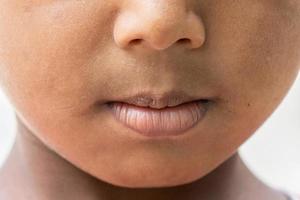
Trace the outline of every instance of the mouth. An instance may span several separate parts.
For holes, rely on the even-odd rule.
[[[114,104],[127,104],[129,106],[133,106],[143,108],[147,108],[149,110],[163,110],[168,108],[172,108],[188,104],[195,103],[207,104],[212,100],[208,99],[196,99],[198,100],[187,101],[179,104],[171,105],[167,105],[163,107],[162,106],[160,107],[151,106],[151,105],[143,103],[144,104],[138,103],[131,103],[119,101],[109,101],[106,103],[108,107],[112,108]]]
[[[106,102],[111,114],[116,121],[121,124],[142,136],[147,136],[145,138],[178,136],[188,132],[188,130],[195,126],[203,119],[206,113],[209,108],[208,104],[214,101],[210,98],[206,98],[193,96],[178,92],[170,92],[163,95],[156,95],[144,93],[140,93],[134,96],[122,98]]]
[[[182,91],[173,91],[175,90],[159,94],[151,92],[141,92],[136,94],[132,96],[128,96],[117,98],[107,102],[106,103],[110,106],[115,103],[124,103],[140,107],[152,108],[157,110],[162,109],[169,107],[175,107],[183,104],[200,101],[202,103],[207,103],[212,100],[210,97],[201,97],[193,95],[190,95]]]

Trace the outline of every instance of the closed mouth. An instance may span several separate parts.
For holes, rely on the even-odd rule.
[[[153,138],[154,137],[176,136],[181,135],[185,133],[190,129],[200,122],[205,117],[206,113],[209,108],[206,104],[211,101],[207,99],[200,99],[198,100],[190,101],[179,104],[175,106],[169,106],[162,108],[143,107],[134,105],[124,102],[115,102],[117,101],[107,103],[114,118],[118,122],[140,134]]]
[[[131,105],[139,107],[149,108],[155,110],[160,110],[168,108],[176,107],[181,106],[187,104],[199,102],[203,104],[206,104],[210,102],[212,100],[206,99],[197,99],[199,100],[195,100],[182,103],[174,106],[170,106],[168,105],[164,107],[160,108],[153,108],[149,106],[143,106],[131,104],[126,102],[118,101],[111,101],[107,102],[107,104],[110,108],[115,103],[122,103]]]

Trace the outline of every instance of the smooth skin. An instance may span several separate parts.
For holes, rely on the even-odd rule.
[[[282,200],[286,199],[281,193],[269,187],[252,174],[237,153],[238,148],[259,128],[283,100],[297,76],[300,64],[300,2],[296,0],[103,0],[1,0],[0,5],[0,85],[14,107],[17,121],[17,139],[0,173],[0,198],[10,200],[83,200],[106,200],[110,199],[125,200],[158,200],[195,199],[216,200]],[[175,88],[200,97],[213,97],[212,102],[204,120],[188,132],[182,139],[144,140],[135,137],[136,133],[116,122],[104,106],[104,102],[125,95],[134,94],[144,89],[160,94]]]

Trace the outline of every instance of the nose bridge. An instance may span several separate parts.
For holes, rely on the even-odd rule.
[[[126,7],[123,7],[115,25],[114,36],[116,41],[121,47],[125,47],[131,43],[131,41],[142,40],[147,43],[152,47],[156,49],[164,49],[181,39],[185,39],[189,40],[193,47],[198,47],[202,44],[204,37],[203,25],[201,20],[193,11],[188,9],[188,5],[187,0],[133,0],[126,3]]]

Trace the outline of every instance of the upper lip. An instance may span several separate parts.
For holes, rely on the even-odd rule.
[[[171,107],[179,105],[185,103],[198,100],[208,100],[208,98],[205,98],[193,95],[187,94],[186,92],[182,91],[174,90],[173,90],[161,93],[156,93],[148,91],[142,91],[132,96],[129,96],[121,98],[115,101],[122,102],[124,102],[130,104],[143,107],[149,107],[158,109],[166,107]]]

